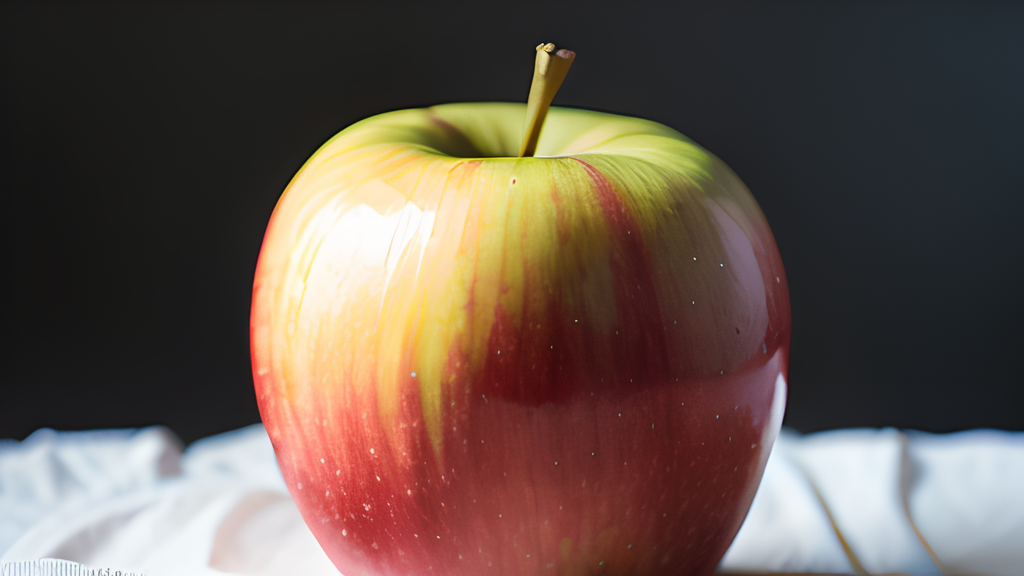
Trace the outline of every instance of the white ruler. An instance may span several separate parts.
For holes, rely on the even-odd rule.
[[[71,561],[54,559],[42,559],[29,561],[7,562],[0,564],[0,576],[145,576],[145,573],[129,572],[105,568],[101,569],[88,567]]]

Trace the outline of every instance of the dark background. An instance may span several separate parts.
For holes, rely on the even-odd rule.
[[[789,275],[794,323],[787,424],[804,431],[853,426],[896,426],[944,432],[980,426],[1024,430],[1022,395],[1024,226],[1024,9],[1015,3],[742,3],[663,6],[507,2],[449,7],[434,3],[351,2],[328,5],[173,5],[5,4],[0,10],[0,137],[2,141],[4,337],[0,408],[0,437],[21,438],[43,425],[65,429],[166,424],[188,441],[258,421],[249,363],[248,320],[252,277],[265,225],[282,190],[305,159],[338,129],[378,112],[451,101],[526,100],[535,44],[548,40],[578,52],[576,63],[555,103],[650,118],[675,127],[724,159],[749,185],[773,227]]]

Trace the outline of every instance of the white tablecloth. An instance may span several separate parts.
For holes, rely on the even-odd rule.
[[[149,576],[338,574],[305,526],[283,483],[266,432],[258,425],[201,440],[182,452],[180,443],[166,428],[60,433],[44,428],[22,442],[0,440],[0,569],[13,573],[14,561],[61,557],[93,567],[146,572]],[[1024,576],[1024,434],[984,430],[945,435],[864,429],[846,430],[802,436],[784,430],[775,446],[754,504],[720,569],[741,571],[969,573]]]

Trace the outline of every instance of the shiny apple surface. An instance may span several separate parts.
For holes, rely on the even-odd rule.
[[[790,323],[788,295],[781,260],[766,221],[746,188],[722,162],[676,132],[653,122],[587,111],[552,108],[535,158],[513,158],[525,107],[513,104],[461,104],[389,113],[354,124],[323,146],[295,176],[272,215],[257,268],[251,323],[253,367],[260,410],[291,493],[310,528],[336,566],[347,575],[710,574],[736,534],[753,497],[784,410]]]

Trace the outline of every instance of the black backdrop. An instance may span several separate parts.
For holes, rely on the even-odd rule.
[[[339,128],[378,112],[450,101],[525,100],[535,44],[545,40],[576,50],[578,57],[556,103],[651,118],[677,128],[721,157],[748,183],[773,227],[789,275],[794,321],[788,424],[806,432],[833,427],[890,425],[940,431],[979,427],[1024,428],[1020,370],[1024,325],[1021,282],[1024,260],[1024,10],[1015,3],[743,3],[664,6],[506,2],[448,7],[433,3],[348,2],[323,5],[172,4],[168,5],[6,4],[0,9],[0,56],[3,217],[3,367],[0,385],[0,437],[22,438],[38,427],[83,428],[168,424],[187,441],[257,421],[247,338],[251,280],[265,225],[279,195],[304,160]]]

